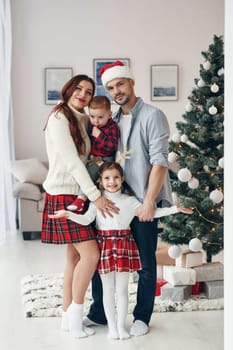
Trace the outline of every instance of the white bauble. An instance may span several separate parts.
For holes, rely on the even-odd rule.
[[[172,200],[174,205],[179,205],[179,198],[176,192],[172,192]]]
[[[217,73],[219,77],[220,76],[224,74],[224,68],[223,67],[219,69]]]
[[[168,155],[168,159],[169,163],[174,163],[176,160],[178,156],[175,152],[170,152]]]
[[[200,79],[197,84],[199,88],[201,88],[205,86],[205,83],[203,79]]]
[[[211,115],[215,115],[217,112],[217,108],[213,105],[209,108],[209,112]]]
[[[190,240],[189,245],[189,249],[195,252],[200,251],[202,248],[202,243],[198,238],[194,238]]]
[[[173,134],[172,139],[172,141],[176,143],[180,142],[180,136],[182,136],[178,133],[174,133],[176,134]]]
[[[213,202],[217,204],[221,202],[222,202],[223,198],[223,193],[219,190],[215,189],[217,190],[213,190],[210,194],[209,197]]]
[[[179,170],[177,175],[178,175],[179,180],[183,182],[187,182],[191,180],[192,176],[192,175],[189,169],[187,168],[183,168]]]
[[[180,257],[181,253],[182,252],[180,247],[176,245],[172,245],[174,246],[169,247],[168,251],[168,255],[172,258],[175,259]]]
[[[219,91],[219,87],[215,82],[212,86],[211,84],[211,89],[210,87],[211,92],[216,93]]]
[[[209,61],[208,60],[203,63],[203,67],[206,71],[210,69],[211,65]]]
[[[188,187],[192,189],[197,189],[199,186],[199,180],[197,178],[193,177],[192,177],[190,181],[188,181]]]
[[[190,102],[186,104],[185,109],[186,112],[191,112],[193,109],[193,107],[191,103]]]
[[[184,134],[183,135],[182,134],[180,138],[181,142],[186,143],[188,140],[188,136]]]
[[[223,157],[219,159],[218,164],[220,168],[224,168],[224,158]]]

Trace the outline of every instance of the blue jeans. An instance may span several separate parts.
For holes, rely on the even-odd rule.
[[[156,285],[156,258],[155,253],[157,246],[157,235],[158,231],[157,226],[158,220],[156,219],[152,222],[140,222],[136,216],[131,223],[131,227],[133,235],[138,247],[142,265],[142,270],[138,271],[139,277],[138,284],[136,305],[133,312],[134,320],[140,320],[148,325],[150,321],[153,310],[154,304]],[[92,303],[88,314],[88,318],[95,322],[102,324],[106,324],[107,322],[104,312],[102,297],[102,285],[100,277],[97,270],[92,279],[92,291],[93,303]]]

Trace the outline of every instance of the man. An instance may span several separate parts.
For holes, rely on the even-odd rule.
[[[161,110],[153,106],[144,103],[140,97],[136,97],[134,89],[134,78],[129,67],[125,66],[122,62],[117,61],[112,64],[103,66],[100,72],[103,84],[106,90],[112,98],[120,107],[118,111],[114,114],[113,119],[118,123],[121,135],[118,148],[118,157],[124,170],[125,180],[133,189],[137,198],[141,201],[142,204],[138,211],[139,218],[135,217],[131,225],[132,232],[138,247],[142,264],[142,270],[138,271],[139,277],[137,295],[137,303],[133,311],[134,321],[130,331],[130,335],[139,336],[148,333],[149,329],[149,324],[153,310],[156,285],[156,261],[155,254],[157,243],[157,219],[154,219],[154,208],[157,206],[168,206],[172,203],[170,183],[168,173],[168,161],[167,163],[169,128],[166,117]],[[94,301],[87,316],[84,320],[84,324],[89,326],[93,325],[106,323],[102,302],[102,288],[99,276],[96,273],[92,281],[92,291]]]

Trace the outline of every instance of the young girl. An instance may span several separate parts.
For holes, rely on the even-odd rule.
[[[80,215],[64,210],[55,211],[54,215],[50,215],[51,218],[59,218],[64,217],[83,225],[87,225],[96,220],[97,236],[100,252],[100,259],[97,267],[100,274],[103,286],[103,302],[109,330],[108,337],[112,339],[125,339],[129,338],[129,334],[126,328],[125,323],[128,311],[128,289],[129,273],[141,269],[141,265],[138,250],[130,229],[130,224],[137,211],[141,204],[133,195],[132,191],[124,181],[123,171],[120,165],[115,162],[106,162],[100,168],[99,174],[100,176],[99,180],[100,188],[105,196],[114,202],[120,210],[118,214],[111,217],[103,217],[92,202],[84,215]],[[176,213],[180,211],[189,214],[193,212],[186,208],[173,206],[169,208],[156,208],[155,217],[159,217]],[[117,313],[117,318],[115,315],[115,309]]]

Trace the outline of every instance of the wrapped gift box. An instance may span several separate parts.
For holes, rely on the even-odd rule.
[[[199,282],[211,281],[222,280],[224,279],[224,275],[223,264],[220,262],[214,262],[210,263],[206,263],[200,266],[192,268],[196,271],[196,281]]]
[[[173,301],[182,302],[190,297],[192,288],[193,287],[189,285],[179,286],[173,286],[169,284],[167,284],[161,287],[161,299],[163,300],[168,299]]]
[[[223,280],[219,281],[213,281],[203,282],[204,288],[204,292],[206,295],[208,299],[212,299],[223,298],[224,296],[224,289]]]
[[[175,259],[172,259],[168,254],[168,250],[170,247],[170,245],[160,245],[162,246],[158,246],[156,252],[156,256],[157,264],[160,265],[175,265]]]
[[[184,251],[183,251],[180,257],[176,259],[176,261],[175,265],[181,267],[185,267],[187,268],[199,266],[203,264],[204,262],[204,258],[203,253],[202,251],[194,252],[190,250],[186,250]]]
[[[173,286],[190,285],[194,285],[196,282],[196,272],[194,269],[174,266],[164,266],[163,275],[164,280],[165,280]]]

